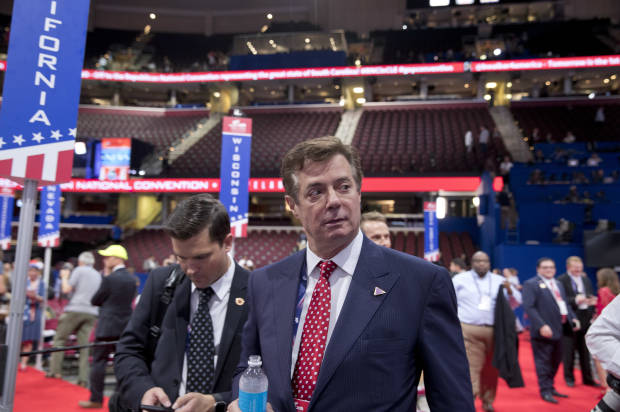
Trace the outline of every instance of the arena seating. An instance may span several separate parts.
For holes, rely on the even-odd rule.
[[[463,172],[483,169],[488,158],[493,160],[493,169],[497,169],[497,158],[507,153],[501,138],[491,138],[486,155],[479,150],[467,153],[464,144],[464,136],[467,130],[472,130],[476,142],[481,126],[486,126],[492,135],[494,128],[494,123],[489,113],[486,103],[460,103],[436,105],[432,104],[424,104],[371,106],[365,107],[353,140],[353,145],[357,147],[362,158],[362,164],[367,174],[443,172]]]
[[[152,144],[159,150],[169,147],[175,140],[181,138],[185,133],[193,128],[201,120],[208,116],[208,110],[174,110],[150,109],[131,109],[127,108],[115,109],[81,107],[78,116],[78,137],[87,138],[130,137]]]
[[[459,257],[463,254],[470,257],[475,251],[472,239],[470,234],[466,232],[461,233],[451,232],[441,232],[439,242],[443,263],[447,266],[453,258]],[[411,231],[405,232],[402,231],[392,232],[393,244],[393,249],[408,253],[423,258],[424,256],[424,232],[415,232]]]
[[[584,99],[550,99],[530,101],[511,102],[511,111],[523,132],[524,136],[531,136],[533,129],[538,128],[540,141],[546,138],[547,134],[551,135],[553,141],[560,142],[566,135],[568,131],[572,132],[578,141],[596,140],[601,141],[614,141],[618,139],[618,130],[620,130],[620,99],[614,98],[598,98],[593,100],[582,98]],[[594,118],[598,107],[604,107],[605,121],[603,125],[595,125]]]
[[[327,135],[333,135],[338,127],[342,111],[339,107],[331,108],[303,109],[284,109],[280,110],[264,109],[248,109],[245,114],[253,120],[251,167],[251,177],[270,177],[279,176],[279,168],[281,159],[286,151],[299,142],[311,138]],[[219,167],[221,159],[221,125],[217,125],[210,132],[172,164],[170,174],[176,177],[219,177],[220,172]]]

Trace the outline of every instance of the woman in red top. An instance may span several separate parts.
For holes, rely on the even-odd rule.
[[[617,274],[612,268],[602,268],[597,271],[598,300],[596,309],[596,316],[600,315],[602,311],[620,292],[620,282]],[[608,387],[606,380],[606,372],[602,367],[597,359],[594,357],[594,361],[601,384],[603,386],[604,394]]]

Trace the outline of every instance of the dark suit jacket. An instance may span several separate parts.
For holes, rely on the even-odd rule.
[[[91,299],[91,303],[96,306],[100,306],[99,314],[95,333],[96,339],[101,339],[114,340],[118,338],[127,324],[132,313],[132,304],[136,294],[136,278],[132,275],[124,268],[115,271],[108,275],[103,277],[99,289]]]
[[[376,245],[364,236],[361,253],[343,306],[326,351],[308,411],[373,411],[410,412],[415,410],[418,380],[423,369],[427,398],[433,412],[474,412],[469,371],[460,324],[457,315],[456,297],[449,274],[445,269],[415,257]],[[291,386],[291,363],[293,335],[293,320],[301,271],[305,263],[305,249],[277,263],[253,272],[248,288],[249,315],[243,334],[243,349],[233,388],[233,397],[237,396],[239,374],[246,368],[248,355],[259,354],[263,357],[263,368],[269,380],[268,400],[277,412],[291,412],[295,410]],[[376,286],[386,292],[374,296]]]
[[[530,333],[532,338],[546,339],[540,335],[540,328],[546,324],[550,326],[553,333],[552,340],[560,340],[563,334],[563,329],[561,313],[552,292],[538,275],[524,282],[522,293],[524,309],[530,321]],[[570,305],[567,303],[567,315],[568,323],[571,327],[575,316]],[[556,281],[563,299],[567,302],[567,298],[562,283]]]
[[[577,294],[572,287],[571,278],[567,272],[558,277],[558,281],[562,283],[566,293],[567,299],[573,311],[579,320],[582,326],[584,333],[590,324],[595,311],[595,306],[590,306],[586,309],[578,309],[578,306],[575,300]],[[592,284],[587,275],[582,277],[586,296],[590,297],[594,296]]]
[[[516,320],[514,312],[504,294],[504,288],[503,286],[498,289],[494,314],[494,346],[492,364],[499,370],[499,376],[505,380],[510,388],[524,387],[524,383],[518,359],[517,343]]]
[[[151,271],[139,302],[129,323],[118,343],[115,358],[115,372],[123,402],[128,406],[137,409],[143,394],[149,389],[156,386],[163,388],[172,402],[177,398],[181,381],[190,311],[191,282],[186,276],[176,288],[173,299],[168,307],[161,326],[161,334],[156,347],[153,361],[149,366],[145,359],[146,348],[150,326],[152,308],[160,307],[159,299],[164,288],[164,283],[170,273],[169,266]],[[219,401],[230,402],[233,373],[239,361],[242,328],[247,318],[247,306],[245,302],[249,272],[235,264],[235,268],[222,336],[220,342],[214,382],[214,397]]]

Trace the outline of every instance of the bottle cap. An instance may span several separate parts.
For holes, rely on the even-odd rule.
[[[249,355],[248,366],[253,367],[260,367],[262,364],[261,356],[257,355],[251,355],[250,357]]]

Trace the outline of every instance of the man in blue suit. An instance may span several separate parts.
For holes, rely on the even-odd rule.
[[[562,359],[562,337],[565,328],[579,329],[579,322],[567,302],[565,291],[561,282],[554,280],[556,271],[554,260],[544,257],[537,261],[537,275],[524,283],[522,292],[524,309],[530,321],[531,342],[541,397],[545,401],[558,404],[557,397],[564,398],[568,396],[558,392],[554,386],[554,379]]]
[[[358,152],[335,137],[325,137],[302,142],[289,151],[283,160],[282,173],[288,206],[303,225],[308,241],[307,248],[277,263],[255,271],[250,278],[248,293],[249,312],[243,335],[241,360],[232,391],[237,394],[239,374],[246,368],[249,355],[261,355],[269,383],[268,399],[274,410],[280,412],[307,411],[415,411],[416,388],[422,369],[425,374],[426,392],[430,407],[435,412],[474,412],[473,397],[461,330],[457,314],[456,299],[449,275],[445,269],[409,255],[376,245],[360,232],[360,213],[362,173]],[[235,401],[228,410],[240,411]]]

